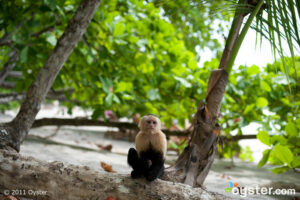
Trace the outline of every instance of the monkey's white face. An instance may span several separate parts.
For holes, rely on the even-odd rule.
[[[150,130],[156,129],[157,125],[157,123],[156,119],[147,119],[145,122],[145,127],[148,129],[152,129]]]
[[[142,117],[140,124],[140,129],[143,131],[149,131],[160,130],[160,122],[158,118],[154,116],[150,115]]]

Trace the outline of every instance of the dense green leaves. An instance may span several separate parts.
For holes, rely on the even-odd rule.
[[[263,68],[257,69],[257,66],[248,68],[240,65],[239,69],[232,72],[229,78],[230,82],[227,89],[227,94],[224,98],[224,102],[221,109],[224,114],[221,124],[223,124],[224,132],[229,135],[235,132],[242,135],[241,127],[250,126],[254,121],[259,127],[258,131],[252,129],[251,133],[257,133],[257,138],[269,148],[263,153],[263,157],[257,166],[261,167],[267,163],[274,165],[281,165],[285,167],[272,170],[277,173],[296,167],[291,163],[296,163],[299,155],[300,133],[299,119],[300,115],[298,102],[300,98],[298,91],[300,87],[299,82],[296,77],[300,75],[300,61],[298,57],[296,60],[297,72],[293,69],[290,69],[288,82],[284,73],[279,69],[283,67],[282,62],[277,62],[270,64]],[[285,58],[285,64],[292,64],[292,59]],[[241,152],[240,149],[231,147],[233,151]],[[282,153],[277,153],[282,149]],[[235,145],[233,142],[229,145]],[[228,154],[229,150],[224,153]],[[287,160],[283,160],[285,156]]]
[[[204,95],[209,70],[208,68],[201,73],[197,65],[200,57],[196,55],[195,46],[208,47],[216,51],[221,47],[218,41],[212,39],[214,23],[219,25],[224,22],[217,19],[224,19],[229,20],[230,15],[226,14],[209,15],[208,13],[215,9],[222,0],[211,2],[205,7],[196,0],[193,5],[183,0],[175,3],[158,1],[148,2],[140,0],[103,0],[84,36],[68,59],[53,85],[53,90],[73,88],[74,92],[67,97],[77,103],[65,102],[71,112],[73,106],[78,105],[85,109],[90,109],[94,111],[93,118],[101,116],[100,110],[112,109],[118,116],[129,117],[137,112],[143,114],[151,112],[160,115],[163,121],[170,125],[173,118],[177,118],[182,126],[186,118],[191,119],[198,102]],[[79,4],[79,0],[60,0],[26,1],[3,1],[0,6],[0,38],[11,32],[12,45],[0,47],[0,63],[2,67],[5,63],[10,49],[16,47],[19,51],[19,60],[16,69],[23,72],[24,78],[16,80],[17,92],[26,91],[35,76],[43,65],[76,8]],[[218,31],[223,30],[223,26],[219,26]],[[199,81],[200,74],[204,74]]]

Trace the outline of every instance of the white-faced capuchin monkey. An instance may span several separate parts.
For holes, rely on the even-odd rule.
[[[132,178],[138,178],[144,176],[148,181],[152,181],[159,177],[163,174],[165,157],[167,149],[167,143],[165,134],[161,130],[161,122],[157,116],[149,114],[142,117],[139,123],[140,132],[137,135],[135,139],[136,149],[132,148],[129,149],[127,161],[129,165],[133,168],[131,175]]]

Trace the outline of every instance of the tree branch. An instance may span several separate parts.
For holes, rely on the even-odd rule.
[[[7,76],[8,76],[11,71],[15,66],[16,64],[17,59],[18,61],[18,53],[17,49],[13,49],[9,54],[9,58],[7,62],[4,66],[0,72],[0,85],[2,85],[2,84]]]
[[[23,77],[23,73],[20,71],[10,71],[7,76],[9,77],[16,78],[22,78]]]
[[[16,84],[11,82],[4,81],[4,83],[3,81],[1,85],[0,83],[0,87],[2,88],[9,89],[14,89]]]
[[[8,39],[15,31],[19,29],[22,25],[21,26],[17,26],[16,30],[10,32],[4,35],[0,40],[0,47],[3,46],[5,46],[10,45],[14,43],[14,41],[10,39]],[[56,25],[60,25],[62,23],[56,23],[56,24],[46,27],[43,29],[35,33],[31,34],[32,37],[38,37],[42,34],[46,32],[50,32],[54,30]]]
[[[136,124],[125,122],[111,122],[107,121],[107,122],[82,118],[78,119],[74,119],[56,118],[45,118],[41,119],[35,120],[32,126],[33,128],[43,126],[64,126],[68,125],[73,126],[101,126],[112,127],[130,129],[134,129],[138,130],[138,126]]]
[[[94,126],[98,126],[113,127],[123,129],[128,129],[139,130],[137,125],[133,123],[123,122],[107,122],[82,118],[78,119],[53,118],[43,118],[41,119],[35,120],[35,121],[32,127],[33,128],[44,126]],[[250,135],[239,135],[228,137],[224,136],[220,136],[222,140],[227,141],[236,141],[244,139],[256,139],[256,134],[252,134]],[[175,130],[163,129],[162,131],[168,136],[189,136],[191,132],[186,130]]]
[[[76,103],[76,101],[66,99],[65,93],[72,93],[73,91],[73,89],[67,89],[69,90],[65,90],[53,91],[54,90],[49,91],[46,97],[47,99],[63,101],[71,101]],[[21,93],[17,93],[13,92],[14,93],[4,94],[0,94],[0,103],[4,104],[8,103],[12,101],[20,101],[24,99],[26,95],[26,93],[25,92]]]
[[[52,32],[52,31],[56,29],[54,28],[58,25],[61,25],[62,23],[60,22],[58,22],[54,24],[44,28],[41,30],[35,33],[31,34],[32,37],[38,37],[42,34],[46,32]]]
[[[0,103],[2,104],[6,104],[12,101],[19,101],[24,99],[26,94],[24,93],[11,93],[7,94],[0,94]]]

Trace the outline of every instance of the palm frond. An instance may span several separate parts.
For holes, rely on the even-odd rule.
[[[264,11],[259,14],[256,19],[258,21],[254,27],[256,32],[262,35],[263,34],[267,39],[270,42],[274,56],[276,58],[276,51],[282,59],[282,61],[287,74],[289,66],[284,65],[284,57],[287,56],[292,57],[293,63],[293,67],[296,73],[297,78],[297,73],[295,61],[295,56],[300,54],[300,23],[300,4],[298,0],[283,0],[279,1],[275,0],[265,0],[265,7]],[[257,26],[257,24],[264,24],[264,26]],[[289,50],[284,52],[287,48]]]

